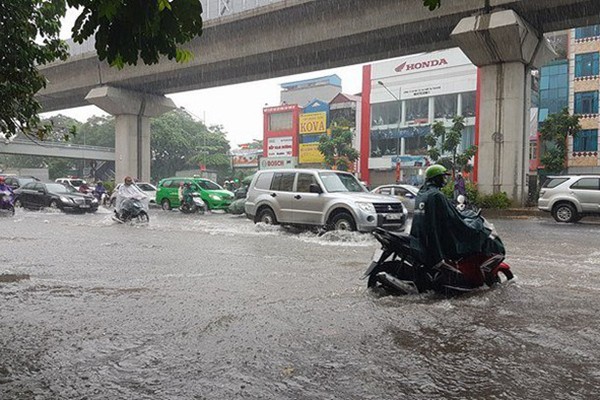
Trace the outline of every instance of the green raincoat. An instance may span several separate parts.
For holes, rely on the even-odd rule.
[[[482,252],[489,254],[505,254],[504,246],[499,238],[489,239],[491,230],[484,226],[483,220],[470,211],[460,213],[440,190],[430,182],[426,182],[417,194],[411,230],[411,246],[420,260],[431,267],[437,264],[443,259],[456,260],[469,254]]]

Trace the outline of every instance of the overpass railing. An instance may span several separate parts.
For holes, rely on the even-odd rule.
[[[269,5],[275,3],[281,2],[286,0],[201,0],[203,11],[202,16],[204,21],[215,19],[226,16]],[[93,36],[81,44],[77,44],[70,39],[66,40],[69,47],[69,52],[71,56],[75,56],[91,52],[95,52],[95,41]]]

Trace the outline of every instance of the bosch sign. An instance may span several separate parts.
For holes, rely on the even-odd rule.
[[[406,71],[417,70],[445,65],[449,64],[445,58],[441,58],[439,59],[430,60],[411,63],[404,62],[397,66],[395,69],[396,72],[401,72]]]

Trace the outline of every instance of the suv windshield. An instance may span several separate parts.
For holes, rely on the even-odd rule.
[[[211,181],[205,180],[199,180],[195,182],[203,189],[208,190],[222,190],[223,188],[217,184]]]
[[[352,175],[347,173],[329,172],[320,172],[319,175],[324,185],[327,192],[366,192],[365,188],[361,185],[359,181]]]

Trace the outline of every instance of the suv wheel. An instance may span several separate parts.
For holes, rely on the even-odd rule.
[[[269,225],[277,225],[278,223],[274,213],[270,208],[263,208],[258,214],[256,220],[257,224],[259,222]]]
[[[558,222],[568,223],[572,222],[576,222],[578,219],[578,214],[575,208],[569,203],[562,203],[555,206],[552,211],[552,215],[554,219]]]
[[[171,205],[169,200],[167,199],[163,199],[161,203],[161,206],[163,210],[167,211],[171,210]]]
[[[332,229],[336,230],[351,231],[356,231],[356,225],[352,216],[346,212],[342,212],[335,215],[331,220],[331,225]]]

